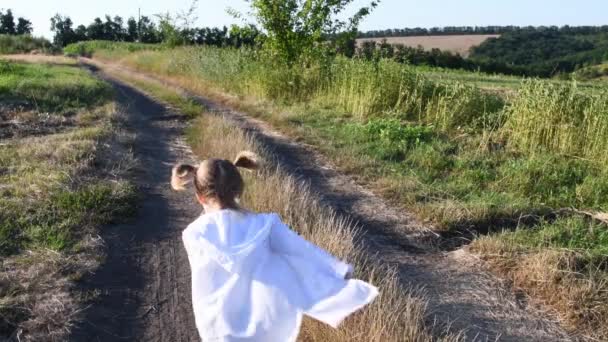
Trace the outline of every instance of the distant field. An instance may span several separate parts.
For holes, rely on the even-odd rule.
[[[357,44],[367,41],[376,41],[380,42],[385,38],[389,44],[401,44],[412,47],[416,47],[419,45],[429,50],[435,48],[449,51],[457,53],[465,57],[468,57],[470,48],[479,45],[490,38],[496,38],[500,35],[450,35],[448,36],[425,36],[403,37],[371,38],[367,38],[357,39]]]

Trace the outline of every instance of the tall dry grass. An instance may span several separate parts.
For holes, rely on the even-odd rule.
[[[520,244],[513,242],[509,237],[485,236],[473,242],[472,248],[475,252],[480,253],[493,269],[511,281],[515,287],[523,289],[536,301],[554,310],[559,316],[563,324],[568,330],[581,336],[585,336],[590,341],[605,341],[608,337],[608,328],[605,321],[608,316],[608,306],[606,306],[606,297],[608,293],[608,277],[605,271],[606,263],[590,261],[588,256],[583,252],[576,250],[549,248],[522,248]]]
[[[336,330],[313,320],[306,320],[301,333],[300,341],[348,341],[375,342],[398,341],[430,341],[434,340],[424,322],[426,303],[421,291],[401,286],[394,270],[370,260],[358,247],[358,243],[363,237],[353,223],[336,215],[331,209],[321,205],[305,183],[298,181],[284,172],[272,160],[272,156],[267,153],[250,137],[223,117],[207,115],[196,121],[189,134],[189,139],[198,158],[218,157],[231,159],[241,150],[253,150],[261,156],[265,166],[260,172],[244,174],[247,188],[242,202],[248,209],[259,212],[277,212],[293,228],[309,240],[355,265],[356,271],[355,276],[373,283],[380,288],[381,293],[374,303],[347,319],[340,328]],[[460,339],[455,336],[443,337],[447,341],[456,341]]]

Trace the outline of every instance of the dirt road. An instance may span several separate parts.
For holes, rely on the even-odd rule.
[[[85,321],[74,331],[71,341],[168,341],[183,342],[197,341],[198,336],[192,315],[190,295],[190,273],[187,256],[181,242],[181,231],[202,212],[200,206],[195,204],[192,197],[171,190],[168,182],[174,162],[191,159],[191,153],[182,140],[185,123],[181,117],[170,112],[165,107],[133,89],[122,84],[106,78],[116,88],[119,103],[124,106],[129,118],[129,127],[137,136],[134,146],[134,152],[140,164],[136,176],[136,182],[141,191],[137,216],[128,223],[106,228],[104,237],[108,253],[107,260],[94,276],[86,281],[86,287],[100,290],[99,298],[85,311]]]
[[[88,283],[88,287],[101,289],[101,297],[87,312],[85,323],[73,335],[72,341],[197,341],[189,299],[190,294],[188,262],[180,240],[180,231],[199,214],[199,209],[189,197],[170,191],[167,183],[172,162],[192,158],[188,149],[180,139],[185,123],[156,102],[114,79],[104,76],[119,90],[121,103],[127,104],[131,119],[131,127],[138,135],[135,151],[143,166],[138,179],[142,188],[141,208],[137,217],[130,223],[111,228],[106,238],[109,256],[105,265]],[[447,325],[456,330],[465,330],[467,341],[568,341],[573,340],[554,321],[527,305],[525,298],[515,294],[499,280],[485,272],[477,260],[464,251],[438,252],[419,243],[421,237],[428,233],[408,213],[389,206],[381,199],[355,183],[348,177],[337,172],[331,164],[311,148],[291,141],[262,122],[219,105],[208,99],[189,94],[194,99],[213,111],[229,118],[237,125],[248,131],[276,155],[279,163],[292,174],[309,182],[326,204],[359,221],[367,235],[364,247],[383,261],[398,267],[402,281],[425,288],[429,298],[429,323],[442,331]],[[156,78],[131,73],[152,82],[159,82]],[[115,67],[95,62],[104,69]]]

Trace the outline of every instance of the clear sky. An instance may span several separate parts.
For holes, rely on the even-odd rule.
[[[608,0],[505,0],[499,1],[481,0],[383,0],[377,9],[362,24],[360,29],[364,31],[376,29],[412,27],[510,25],[608,25]],[[94,1],[72,0],[0,0],[0,8],[12,8],[16,16],[23,16],[34,22],[34,35],[52,36],[50,29],[50,18],[56,13],[70,16],[76,25],[81,24],[87,25],[97,16],[102,17],[106,14],[119,15],[125,18],[136,16],[140,6],[144,16],[169,11],[174,12],[186,9],[192,0],[108,0]],[[230,7],[246,13],[248,4],[243,0],[200,0],[197,12],[199,26],[220,26],[238,22],[225,11]],[[362,0],[355,0],[355,7],[369,2]]]

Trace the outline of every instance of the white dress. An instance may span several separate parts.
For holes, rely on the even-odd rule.
[[[222,210],[202,215],[183,232],[183,239],[192,270],[192,300],[197,328],[204,341],[283,342],[296,341],[303,313],[335,327],[347,316],[369,303],[378,295],[376,287],[359,280],[344,280],[345,275],[353,268],[301,237],[287,227],[276,214],[259,214],[230,210]]]

